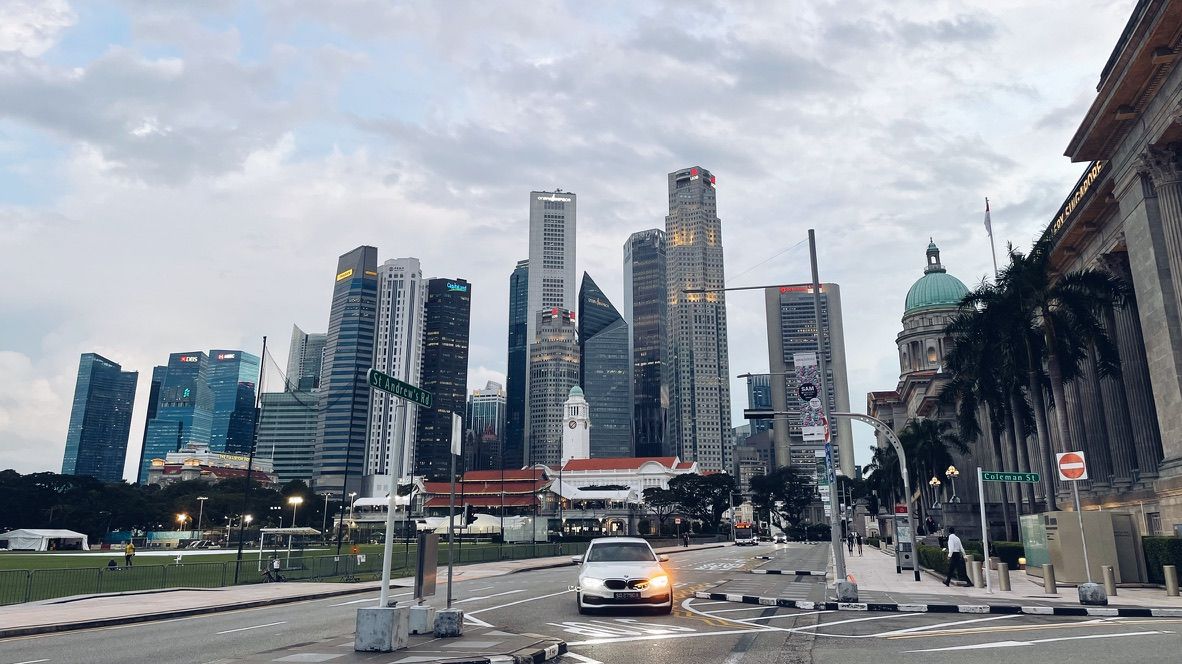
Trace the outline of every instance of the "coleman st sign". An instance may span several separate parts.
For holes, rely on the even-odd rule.
[[[1010,472],[988,471],[982,471],[982,481],[1008,482],[1037,483],[1040,481],[1040,474],[1032,472]]]
[[[399,380],[377,370],[370,369],[367,374],[367,381],[371,388],[376,389],[407,400],[428,408],[432,405],[433,398],[431,393]]]

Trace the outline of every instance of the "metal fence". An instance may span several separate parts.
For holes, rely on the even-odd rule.
[[[22,570],[0,570],[0,606],[69,596],[179,588],[213,588],[266,582],[265,568],[270,558],[244,557],[242,561],[150,564],[128,567],[100,567]],[[361,555],[277,556],[281,563],[280,574],[288,581],[350,582],[380,580],[382,572],[382,553],[369,553]],[[455,548],[455,565],[556,556],[581,555],[588,545],[584,543],[544,543],[495,546],[464,546],[457,544]],[[395,547],[392,558],[392,574],[394,578],[413,575],[417,566],[416,550]],[[447,548],[440,546],[438,564],[444,566],[447,562]]]

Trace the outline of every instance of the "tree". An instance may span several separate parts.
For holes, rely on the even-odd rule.
[[[769,512],[782,530],[787,530],[786,525],[794,529],[802,522],[805,510],[817,499],[816,488],[809,478],[802,474],[796,466],[782,466],[769,474],[752,477],[750,482],[752,503],[757,509]]]
[[[678,506],[677,496],[671,491],[660,487],[648,487],[643,490],[642,494],[645,508],[656,516],[659,524],[658,532],[663,532],[666,520],[675,512]]]
[[[713,473],[708,475],[688,474],[675,477],[669,481],[669,489],[675,497],[678,504],[685,513],[703,522],[711,532],[717,532],[723,515],[731,506],[731,495],[734,488],[732,476],[722,473]]]

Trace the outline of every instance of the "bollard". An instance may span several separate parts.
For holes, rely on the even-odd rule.
[[[1045,564],[1042,566],[1044,579],[1044,592],[1047,594],[1057,594],[1057,584],[1056,584],[1054,568],[1052,564]]]
[[[1117,590],[1116,586],[1114,568],[1110,565],[1102,565],[1103,582],[1106,594],[1109,596],[1113,596],[1117,595]]]
[[[973,574],[973,582],[975,587],[980,588],[985,588],[985,574],[987,574],[987,570],[985,570],[983,561],[974,560],[972,564]]]
[[[1009,564],[1004,562],[998,562],[998,586],[1000,591],[1011,591],[1009,573]]]
[[[1172,565],[1167,565],[1163,567],[1167,596],[1175,597],[1179,596],[1179,586],[1177,570],[1176,566]]]

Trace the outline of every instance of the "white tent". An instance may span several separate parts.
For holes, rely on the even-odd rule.
[[[87,535],[68,530],[50,529],[19,529],[0,534],[0,549],[39,551],[48,551],[52,542],[55,549],[74,549],[89,550]]]

